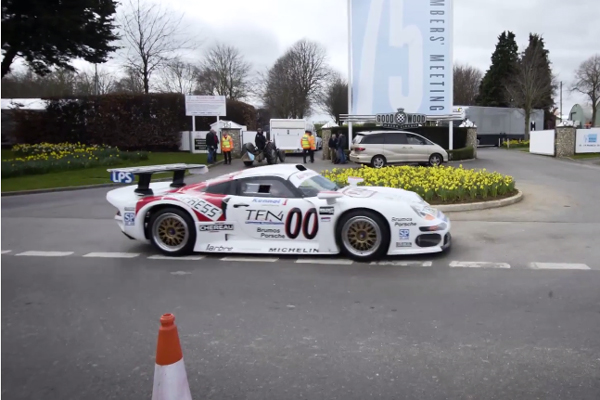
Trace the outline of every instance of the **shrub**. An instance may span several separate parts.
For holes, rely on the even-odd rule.
[[[530,144],[530,140],[516,140],[512,139],[514,140],[505,141],[500,144],[504,148],[529,148]]]
[[[512,176],[505,176],[496,172],[489,172],[485,170],[463,169],[462,165],[457,168],[446,166],[431,167],[391,166],[377,169],[364,166],[352,169],[335,168],[330,171],[323,171],[322,175],[342,186],[347,186],[348,177],[359,177],[365,179],[361,185],[399,188],[415,192],[431,203],[451,203],[484,200],[515,193],[515,182]]]
[[[118,165],[126,161],[147,160],[149,155],[145,152],[123,152],[118,149],[107,146],[88,145],[64,143],[58,144],[43,143],[35,145],[17,145],[12,148],[15,158],[2,160],[1,165],[2,170],[1,177],[6,178],[28,175],[36,175],[51,172],[81,169],[102,166],[108,167]]]
[[[465,160],[469,160],[474,158],[474,149],[472,146],[468,146],[468,147],[457,149],[452,150],[448,150],[449,158],[451,160],[456,161]]]

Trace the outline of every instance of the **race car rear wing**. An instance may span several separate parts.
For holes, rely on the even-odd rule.
[[[203,164],[195,164],[178,163],[174,164],[169,164],[134,167],[108,169],[107,171],[111,173],[111,181],[117,183],[131,184],[135,182],[135,176],[138,175],[138,185],[134,192],[143,195],[154,195],[150,185],[152,175],[156,173],[173,172],[171,187],[177,188],[185,186],[184,178],[187,170],[192,174],[204,174],[208,172],[208,167]]]

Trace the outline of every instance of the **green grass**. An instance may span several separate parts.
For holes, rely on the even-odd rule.
[[[583,159],[596,158],[600,158],[600,153],[582,153],[580,154],[576,154],[571,157],[571,158],[576,159]]]
[[[2,179],[1,182],[1,189],[3,193],[8,192],[24,190],[45,189],[61,187],[70,187],[111,183],[109,174],[106,167],[95,167],[86,169],[60,172]],[[138,166],[160,164],[183,163],[194,163],[205,164],[207,160],[206,154],[194,154],[187,152],[170,152],[168,153],[151,153],[148,160],[129,163],[124,163],[118,167]],[[9,150],[3,150],[1,155],[3,159],[9,158],[11,153]],[[170,176],[165,174],[156,174],[152,176],[159,179]]]

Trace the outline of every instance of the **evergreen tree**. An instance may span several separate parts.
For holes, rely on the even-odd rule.
[[[119,38],[114,32],[114,16],[117,4],[116,0],[2,0],[2,52],[4,57],[1,64],[1,74],[3,78],[9,72],[11,65],[17,57],[22,57],[37,74],[44,75],[50,73],[52,66],[75,70],[69,63],[73,58],[80,58],[93,63],[105,62],[109,54],[117,48],[109,43]]]
[[[510,107],[510,103],[505,96],[505,86],[507,81],[515,71],[519,57],[518,52],[518,46],[515,39],[515,34],[510,31],[504,31],[498,38],[498,42],[495,50],[491,57],[491,66],[486,72],[481,82],[479,90],[479,94],[476,101],[478,106],[501,107]]]
[[[538,73],[540,81],[538,85],[545,88],[549,87],[553,88],[551,92],[547,91],[533,103],[533,109],[542,109],[546,112],[550,112],[555,103],[553,98],[554,90],[556,90],[556,86],[551,67],[551,63],[549,59],[549,52],[545,47],[544,41],[542,37],[536,34],[530,34],[528,47],[526,49],[523,58],[536,56],[537,60],[536,64],[539,72]]]

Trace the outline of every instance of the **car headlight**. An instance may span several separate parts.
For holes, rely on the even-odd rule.
[[[436,219],[436,214],[437,214],[436,210],[432,209],[432,208],[427,206],[425,207],[420,207],[420,208],[414,205],[411,205],[411,208],[420,216],[426,220],[431,221]]]
[[[421,227],[419,229],[420,231],[425,232],[443,231],[444,230],[447,228],[447,224],[444,222],[441,223],[433,226]]]

